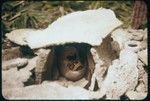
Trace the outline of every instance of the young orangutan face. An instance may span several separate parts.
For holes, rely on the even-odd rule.
[[[60,66],[59,66],[61,74],[66,77],[66,78],[74,81],[79,79],[83,77],[85,69],[83,64],[82,64],[80,59],[78,50],[74,47],[72,46],[65,46],[62,50],[60,57],[57,58],[60,58]]]

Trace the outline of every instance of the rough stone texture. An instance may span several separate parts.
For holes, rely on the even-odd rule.
[[[141,50],[141,45],[139,41],[129,40],[131,41],[126,41],[124,44],[124,48],[127,49],[131,50],[135,52],[137,52]]]
[[[43,30],[23,29],[15,30],[10,33],[7,33],[6,36],[11,41],[20,45],[28,45],[32,48],[37,48],[76,42],[79,43],[83,42],[91,45],[95,51],[91,52],[88,56],[88,71],[90,71],[88,75],[88,79],[91,84],[89,88],[90,90],[94,89],[96,79],[98,82],[99,90],[95,92],[89,91],[82,88],[86,86],[88,81],[83,78],[81,80],[74,82],[66,80],[60,80],[47,82],[43,82],[43,84],[37,85],[28,86],[24,87],[25,86],[24,82],[28,81],[31,76],[31,72],[30,71],[35,69],[36,83],[41,83],[43,80],[48,79],[54,80],[58,79],[59,73],[57,67],[57,63],[54,58],[60,59],[55,56],[53,49],[40,49],[37,53],[38,56],[33,59],[29,60],[28,64],[25,68],[18,70],[16,68],[12,68],[6,71],[2,71],[2,75],[3,79],[2,84],[3,85],[2,90],[4,98],[43,99],[93,99],[93,98],[97,99],[102,98],[105,94],[107,99],[119,99],[119,97],[125,93],[131,99],[140,98],[144,98],[145,95],[148,89],[147,85],[147,80],[148,76],[146,71],[144,70],[143,65],[147,64],[144,59],[148,59],[143,56],[139,56],[142,62],[137,65],[137,54],[133,52],[125,50],[124,49],[128,49],[136,52],[139,51],[139,46],[142,46],[141,50],[147,48],[147,29],[143,31],[142,30],[136,31],[129,31],[122,29],[115,29],[122,24],[116,17],[113,11],[108,9],[101,8],[96,10],[80,11],[69,14],[65,16],[61,17],[53,23],[47,28]],[[12,49],[3,50],[3,60],[13,59],[17,57],[21,57],[20,53],[14,49],[12,53]],[[119,54],[120,52],[120,57],[121,58],[117,59],[115,51]],[[13,63],[8,67],[15,67]],[[109,67],[108,71],[104,77],[104,75],[107,69]],[[135,92],[127,92],[131,90],[137,91]],[[105,62],[105,67],[104,65],[102,62]],[[74,86],[81,86],[79,87],[72,87]],[[110,38],[110,33],[112,35]],[[145,32],[146,34],[141,34]],[[70,77],[73,76],[69,74]],[[72,31],[70,34],[70,30]],[[148,52],[144,52],[144,54]],[[113,60],[113,64],[111,64]],[[9,64],[2,62],[5,64]],[[113,33],[110,32],[114,31]]]
[[[148,35],[148,31],[146,27],[144,30],[144,35],[143,40],[147,39]]]
[[[23,67],[27,65],[28,64],[28,60],[25,58],[19,58],[10,60],[6,61],[3,61],[2,64],[2,70],[7,70],[11,68],[19,67]]]
[[[35,82],[37,83],[41,83],[43,81],[45,72],[48,67],[46,67],[46,64],[48,60],[49,62],[48,58],[51,51],[51,50],[40,49],[39,51],[38,49],[38,54],[37,52],[38,58],[36,62],[35,75],[36,79],[35,77]]]
[[[114,49],[119,51],[123,49],[124,47],[124,43],[130,40],[129,39],[129,38],[127,30],[120,28],[119,28],[115,30],[111,33],[111,36],[113,40],[114,41],[118,43],[119,44],[119,48],[117,45],[116,47],[114,46],[113,45]]]
[[[142,41],[145,33],[144,30],[140,30],[142,29],[138,30],[130,29],[128,30],[130,37],[131,40]]]
[[[148,75],[144,67],[144,64],[140,61],[142,60],[138,60],[138,66],[137,67],[139,71],[138,85],[136,88],[136,91],[139,92],[147,92],[148,90]]]
[[[29,34],[30,33],[36,30],[34,29],[16,29],[18,30],[14,30],[11,32],[6,34],[6,37],[11,41],[17,44],[22,45],[27,45],[26,38]],[[16,38],[16,36],[17,36],[17,37]]]
[[[39,73],[42,72],[46,75],[46,74],[48,70],[48,74],[51,70],[52,69],[54,69],[57,64],[57,61],[54,60],[56,60],[56,56],[54,54],[54,49],[49,48],[45,49],[41,49],[43,48],[36,50],[34,50],[34,54],[38,55],[35,57],[34,58],[36,59],[32,59],[33,64],[34,64],[35,70],[35,72]],[[51,65],[55,64],[53,68]],[[30,68],[33,68],[31,67],[32,65],[31,65]],[[54,72],[57,73],[57,71]]]
[[[29,59],[28,58],[28,63],[26,67],[25,68],[29,69],[27,70],[32,70],[36,68],[36,62],[38,58],[38,56],[34,56],[36,57],[33,57]]]
[[[113,41],[111,42],[112,50],[114,50],[115,51],[117,56],[119,56],[120,50],[121,50],[118,42],[117,41]]]
[[[51,78],[51,71],[53,63],[53,55],[54,55],[51,49],[40,49],[38,53],[38,58],[36,62],[35,74],[36,76],[35,80],[37,84],[38,82],[38,84],[41,83],[44,79],[48,78]]]
[[[97,54],[98,55],[100,60],[104,62],[104,63],[101,69],[101,74],[100,71],[98,71],[100,74],[102,76],[97,78],[101,78],[101,81],[99,81],[99,87],[100,87],[102,79],[101,77],[103,77],[105,72],[107,69],[111,64],[112,60],[116,59],[117,58],[117,54],[115,50],[113,49],[112,48],[111,42],[113,41],[111,37],[109,36],[107,36],[107,37],[103,39],[103,41],[101,45],[96,47],[97,46],[93,46],[94,49],[96,50]],[[96,66],[100,65],[98,64],[93,63],[97,61],[94,61],[94,55],[93,57],[91,53],[88,53],[88,56],[89,68],[91,72],[89,73],[91,76],[89,76],[90,78],[89,82],[91,85],[91,83],[92,74],[94,73],[95,67]],[[95,85],[94,83],[94,85],[92,84],[93,85],[91,89],[92,90]]]
[[[142,100],[146,98],[147,97],[147,93],[143,93],[139,92],[141,93],[133,91],[128,91],[126,94],[127,97],[131,100]]]
[[[146,65],[148,65],[148,56],[147,58],[148,54],[147,55],[148,52],[146,48],[145,50],[143,50],[139,52],[138,51],[138,55],[141,61]]]
[[[28,45],[32,48],[46,47],[47,46],[64,44],[68,42],[70,43],[75,42],[84,42],[93,45],[93,47],[91,50],[91,54],[88,54],[88,58],[93,56],[93,59],[87,59],[90,73],[88,75],[88,79],[91,84],[89,88],[90,90],[94,90],[96,80],[97,80],[99,89],[97,92],[91,92],[82,88],[87,84],[87,80],[83,79],[75,82],[64,80],[61,81],[44,83],[40,85],[36,85],[24,87],[24,82],[28,81],[28,80],[31,75],[30,69],[31,70],[35,69],[35,79],[36,83],[40,83],[46,79],[58,79],[59,72],[58,71],[55,60],[56,56],[54,54],[53,50],[49,49],[40,49],[37,54],[36,62],[31,62],[23,69],[17,70],[17,68],[14,68],[7,71],[2,71],[3,77],[3,93],[4,97],[9,98],[22,98],[29,99],[27,98],[58,99],[66,99],[84,98],[86,99],[95,98],[99,99],[106,95],[106,99],[118,99],[125,93],[131,99],[139,98],[143,98],[147,89],[147,73],[143,68],[143,64],[138,63],[138,70],[137,67],[137,54],[133,52],[137,52],[141,49],[145,49],[147,46],[145,45],[147,41],[147,34],[142,34],[146,32],[140,30],[138,31],[134,30],[127,31],[122,29],[118,29],[113,32],[111,38],[109,35],[111,31],[112,31],[122,23],[116,18],[111,10],[101,9],[97,10],[94,10],[82,12],[76,12],[66,16],[59,19],[47,28],[48,29],[40,30],[24,29],[12,31],[11,33],[7,33],[6,35],[11,41],[20,45]],[[86,12],[90,14],[92,12],[95,14],[98,10],[105,14],[103,11],[108,11],[108,14],[113,15],[113,17],[106,16],[106,21],[104,20],[106,25],[100,26],[100,27],[93,25],[93,20],[101,17],[96,16],[86,15]],[[15,56],[22,56],[17,54],[20,52],[11,55],[8,54],[6,50],[3,50],[3,60],[7,60],[15,58]],[[145,50],[138,53],[140,59],[143,63],[147,65],[147,53],[145,57]],[[68,29],[64,30],[68,25],[74,22],[68,22],[72,19],[72,15],[76,24],[73,25],[75,27],[69,27],[69,29],[73,29],[72,34],[68,33]],[[16,67],[21,66],[16,63],[10,62],[8,63],[3,62],[3,63],[8,65],[2,67]],[[80,16],[75,17],[76,13],[77,15],[81,15],[85,13],[86,16],[84,20],[89,22],[87,25]],[[119,54],[120,52],[120,56],[118,60],[113,59],[117,59],[115,51]],[[86,25],[85,29],[77,26],[83,23],[84,27]],[[87,36],[91,38],[91,40],[87,40],[86,38],[81,36]],[[106,72],[108,66],[109,68],[106,77],[104,75]],[[135,90],[138,92],[127,92],[131,90]],[[79,86],[81,87],[70,87],[70,85]],[[112,22],[105,22],[110,18]],[[44,40],[36,40],[36,38],[39,39],[39,37]],[[15,37],[18,33],[20,36],[16,38]],[[97,32],[101,32],[103,34],[97,34]],[[60,37],[62,37],[62,40],[58,40]],[[91,16],[92,20],[88,20]],[[69,40],[65,38],[69,36]],[[63,35],[60,36],[60,31]],[[73,76],[69,74],[70,78]],[[60,30],[54,30],[58,28]],[[109,27],[110,29],[105,30]],[[76,36],[71,37],[75,34]],[[112,60],[113,64],[111,66]],[[30,32],[32,35],[30,36]],[[139,46],[143,46],[142,48]],[[92,72],[93,74],[91,78]],[[62,85],[58,85],[58,83]],[[94,46],[99,45],[101,46]],[[142,56],[140,54],[141,52]]]
[[[78,86],[83,88],[87,85],[88,81],[89,80],[87,80],[84,78],[83,78],[79,80],[74,82],[75,81],[70,81],[63,77],[60,77],[58,80],[52,81],[55,82],[65,87],[68,87],[72,85],[73,86]],[[45,81],[42,83],[47,82],[53,82],[51,81]]]
[[[61,85],[56,82],[43,82],[43,83],[39,85],[35,85],[29,86],[22,88],[18,88],[14,89],[9,93],[11,94],[7,96],[7,99],[48,99],[46,100],[50,99],[54,99],[56,100],[63,99],[67,100],[68,99],[73,99],[71,100],[76,99],[93,99],[97,96],[98,92],[91,92],[81,87],[75,86],[71,86],[67,87],[67,88]],[[36,92],[41,92],[39,93]]]
[[[107,37],[103,39],[103,41],[100,46],[93,46],[94,50],[95,48],[97,52],[99,57],[100,57],[101,60],[105,62],[105,64],[107,67],[111,65],[112,61],[113,60],[117,58],[117,54],[112,48],[111,42],[113,41],[111,37],[109,36],[107,36]]]
[[[17,46],[8,39],[6,37],[2,42],[2,49],[8,49],[12,47],[13,47]]]
[[[91,48],[91,51],[90,49],[92,56],[93,54],[93,59],[95,63],[95,67],[94,72],[92,75],[91,82],[91,86],[90,84],[89,90],[93,91],[95,86],[95,82],[97,81],[99,89],[101,88],[102,80],[103,82],[105,71],[106,73],[107,68],[104,64],[104,63],[100,58],[98,55],[97,51],[95,50],[97,49]]]
[[[119,60],[114,60],[112,65],[109,67],[106,78],[105,79],[100,90],[100,92],[99,97],[103,97],[105,94],[107,99],[119,99],[121,95],[123,95],[126,91],[130,90],[134,90],[136,85],[137,85],[138,77],[138,70],[136,66],[137,66],[137,54],[132,51],[128,50],[123,50],[120,52],[120,56]]]
[[[122,23],[122,22],[116,18],[116,17],[113,11],[109,9],[101,8],[94,10],[79,11],[71,13],[61,17],[48,26],[49,27],[43,30],[38,30],[34,32],[31,33],[27,38],[27,42],[28,44],[32,49],[37,48],[49,46],[65,44],[66,43],[75,43],[73,42],[82,43],[87,43],[93,46],[97,46],[101,44],[103,38],[104,38],[112,31],[116,28],[123,24]],[[94,22],[96,21],[97,23]],[[71,30],[71,34],[70,32]],[[40,41],[39,39],[40,37]],[[90,41],[89,39],[90,37]]]
[[[13,47],[9,49],[2,50],[2,60],[5,60],[3,61],[13,59],[20,57],[22,57],[22,53],[20,49],[20,47]]]
[[[148,43],[147,39],[148,35],[147,28],[145,28],[144,33],[143,41],[141,41],[141,43],[142,49],[146,49],[148,47],[147,43]]]
[[[143,40],[143,42],[142,40],[140,44],[141,46],[141,50],[146,49],[147,49],[148,45],[147,43],[149,42],[147,40]]]
[[[142,92],[147,92],[148,89],[145,83],[141,82],[140,81],[137,87],[136,86],[136,91],[141,93]],[[148,83],[147,82],[147,84],[148,84]]]
[[[2,92],[4,97],[7,98],[13,93],[10,93],[14,90],[12,89],[20,88],[24,87],[24,84],[22,83],[26,82],[31,75],[31,72],[27,69],[26,68],[20,69],[18,72],[17,68],[14,68],[10,69],[6,71],[2,71],[2,79],[3,77],[2,82]]]
[[[145,30],[140,29],[138,30],[129,29],[127,34],[128,34],[130,40],[139,41],[140,45],[139,43],[141,50],[148,48],[147,47],[147,36],[148,32],[147,34],[147,28],[145,28]]]
[[[17,70],[17,68],[12,68],[8,70],[4,71],[2,69],[2,79],[3,77],[2,82],[2,93],[5,98],[10,98],[8,97],[12,95],[12,91],[14,91],[14,89],[22,88],[26,85],[24,83],[28,81],[33,74],[32,75],[31,70],[33,70],[35,68],[36,64],[37,57],[37,56],[30,59],[28,59],[28,63],[24,68]],[[16,58],[16,60],[14,59],[16,62],[17,60]]]

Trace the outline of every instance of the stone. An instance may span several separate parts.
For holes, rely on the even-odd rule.
[[[17,68],[11,68],[8,70],[2,70],[2,93],[5,99],[6,98],[7,98],[13,94],[11,93],[14,89],[23,88],[25,86],[25,82],[26,82],[30,79],[31,75],[34,75],[31,73],[31,69],[32,71],[35,67],[35,62],[37,61],[35,61],[37,57],[33,57],[35,58],[28,59],[28,63],[26,67],[25,65],[25,67],[18,70]]]
[[[84,88],[87,84],[89,82],[84,78],[81,79],[77,81],[72,85],[77,86]]]
[[[21,88],[16,88],[10,91],[9,89],[7,92],[3,93],[3,96],[6,97],[11,100],[12,99],[34,99],[51,100],[49,99],[54,100],[58,100],[62,99],[65,100],[69,99],[67,100],[73,99],[71,100],[75,99],[79,100],[80,98],[80,100],[84,99],[82,100],[88,99],[92,99],[96,98],[96,97],[98,94],[98,92],[91,92],[81,87],[77,86],[73,86],[65,87],[61,85],[56,82],[43,82],[42,84],[29,86]]]
[[[106,37],[103,39],[103,41],[100,46],[92,46],[92,48],[94,48],[97,52],[98,56],[100,57],[103,62],[104,60],[105,65],[108,67],[111,65],[112,61],[113,60],[119,57],[117,57],[118,55],[112,48],[111,42],[113,42],[113,40],[110,35]]]
[[[142,42],[141,40],[140,47],[141,45],[141,50],[143,50],[147,49],[148,45],[147,43],[149,42],[147,40],[143,40]]]
[[[104,96],[105,95],[106,95],[106,99],[120,99],[120,95],[121,97],[126,91],[130,90],[134,90],[137,84],[138,80],[138,76],[137,61],[138,57],[137,59],[137,54],[130,50],[129,50],[123,49],[125,50],[121,50],[119,59],[114,60],[112,65],[108,68],[108,71],[106,76],[102,84],[99,95],[100,98]]]
[[[148,74],[146,72],[143,76],[143,80],[144,88],[143,89],[144,91],[148,91]]]
[[[143,40],[144,34],[145,34],[143,30],[137,30],[132,29],[128,30],[128,31],[130,35],[130,40],[141,41]]]
[[[104,78],[104,75],[107,69],[106,65],[105,67],[103,61],[100,59],[98,54],[96,50],[97,49],[91,48],[91,50],[90,50],[93,57],[94,63],[95,61],[95,67],[93,75],[92,73],[91,83],[89,89],[89,90],[93,91],[95,86],[95,82],[97,81],[98,83],[98,87],[101,88],[101,85]]]
[[[147,92],[147,88],[146,88],[144,83],[140,82],[136,88],[136,91],[139,92]]]
[[[147,40],[148,34],[147,28],[145,28],[144,33],[143,40]]]
[[[8,49],[12,47],[15,47],[15,44],[10,41],[9,39],[5,38],[2,43],[2,49]]]
[[[100,80],[97,80],[99,87],[99,89],[103,80],[104,77],[105,79],[105,75],[104,75],[107,70],[107,69],[111,64],[112,60],[116,59],[118,55],[112,48],[111,43],[113,41],[111,37],[112,36],[107,36],[107,37],[103,39],[103,41],[100,46],[94,46],[93,45],[92,50],[94,50],[97,52],[93,52],[93,55],[91,51],[91,53],[94,64],[94,68],[93,70],[94,70],[92,74],[93,78],[91,77],[90,85],[92,85],[88,88],[92,90],[93,90],[95,86],[95,82],[96,78]],[[101,65],[100,61],[104,62]],[[94,69],[96,68],[97,66],[97,69]]]
[[[115,30],[111,33],[111,37],[115,43],[118,43],[119,47],[117,45],[116,49],[114,46],[114,49],[119,51],[123,49],[124,47],[124,43],[130,40],[128,34],[127,30],[120,28],[119,28]]]
[[[36,62],[38,58],[38,56],[34,56],[36,57],[28,58],[28,63],[26,67],[24,67],[31,71],[32,70],[36,68]]]
[[[111,44],[112,48],[117,54],[118,57],[121,49],[118,42],[116,41],[112,41]]]
[[[89,81],[84,78],[81,79],[77,81],[72,81],[65,79],[67,78],[61,77],[60,76],[59,80],[55,81],[52,82],[56,82],[61,85],[65,87],[68,87],[72,85],[73,86],[78,86],[84,88],[87,84],[88,82]],[[43,83],[46,82],[45,80]],[[50,80],[49,82],[51,82]]]
[[[46,67],[46,63],[49,63],[47,62],[51,60],[48,60],[48,58],[50,54],[51,50],[49,49],[50,50],[43,49],[39,49],[37,53],[38,57],[36,61],[35,75],[37,77],[35,79],[36,83],[41,83],[43,81],[44,77],[44,74],[46,73],[44,73],[48,67]]]
[[[133,91],[128,91],[126,94],[127,97],[131,100],[142,100],[146,98],[147,97],[147,93],[140,93]]]
[[[59,18],[47,27],[46,29],[42,30],[37,30],[33,32],[29,33],[31,34],[27,36],[27,42],[30,48],[33,49],[50,46],[57,45],[61,45],[67,43],[85,43],[89,44],[93,46],[99,46],[101,43],[103,38],[104,38],[113,31],[113,30],[123,24],[122,23],[122,22],[116,18],[115,14],[112,10],[103,8],[98,8],[100,9],[93,10],[79,11],[68,14]],[[94,22],[96,21],[97,23]],[[71,34],[70,32],[71,30]],[[40,41],[39,39],[40,37]],[[90,37],[90,41],[89,39]]]
[[[148,38],[147,34],[148,36],[147,28],[145,28],[144,32],[144,36],[142,42],[141,40],[141,45],[142,49],[146,50],[145,49],[148,47],[148,43],[147,36]]]
[[[51,78],[51,71],[53,64],[53,56],[54,54],[51,49],[39,49],[38,56],[36,63],[35,73],[36,79],[35,77],[35,82],[39,84],[40,83],[45,79],[47,78]]]
[[[148,54],[147,55],[148,52],[146,48],[145,50],[143,50],[139,52],[138,51],[138,55],[141,61],[146,65],[148,65],[148,59],[147,61],[148,57],[147,58]]]
[[[16,89],[17,85],[13,88],[6,86],[11,89],[3,89],[3,95],[10,99],[71,99],[99,99],[106,95],[106,99],[118,99],[129,90],[134,90],[137,85],[138,79],[137,58],[137,53],[133,52],[135,48],[133,50],[126,47],[124,43],[126,43],[129,39],[127,35],[125,30],[121,29],[116,30],[115,28],[119,27],[122,23],[116,17],[113,11],[108,9],[100,8],[101,9],[75,12],[62,17],[52,23],[48,28],[41,30],[30,30],[23,34],[17,39],[11,40],[20,45],[29,45],[33,49],[41,48],[42,47],[47,47],[51,49],[39,49],[37,53],[36,51],[37,57],[35,60],[37,62],[30,62],[24,69],[20,69],[16,77],[19,79],[15,79],[8,76],[9,79],[20,81],[15,83],[21,84]],[[81,44],[83,42],[91,45],[92,49],[89,57],[92,57],[92,59],[88,59],[89,63],[89,72],[90,70],[89,77],[91,86],[89,87],[90,91],[83,88],[87,84],[87,80],[83,78],[78,81],[68,81],[67,84],[62,85],[58,85],[58,82],[53,81],[47,82],[42,82],[45,80],[54,80],[58,79],[59,73],[57,65],[56,65],[59,60],[64,61],[60,57],[56,57],[54,47],[48,47],[55,45],[63,45],[67,43],[74,43],[76,42]],[[31,76],[31,72],[29,72],[35,68],[35,80],[38,85],[24,86],[24,82],[28,81],[29,77]],[[13,32],[7,36],[12,38],[16,35],[21,34],[21,29],[20,32],[18,30],[17,34],[11,34],[17,32]],[[68,65],[72,70],[83,69],[78,67],[82,64],[75,64],[75,69]],[[92,91],[94,88],[97,79],[99,90],[94,92]],[[64,71],[67,73],[68,77],[74,77],[73,73],[69,74],[67,70]],[[119,59],[115,59],[117,58],[115,51],[117,51],[117,54],[121,53]],[[114,34],[110,32],[116,31]],[[113,47],[114,42],[116,47]],[[99,23],[95,23],[96,20]],[[70,30],[72,31],[70,35]],[[54,61],[57,60],[57,62]]]
[[[124,43],[124,48],[127,49],[131,50],[135,52],[137,52],[141,50],[141,43],[138,41],[131,40]]]
[[[9,33],[6,33],[6,37],[11,41],[19,45],[23,45],[23,46],[27,45],[26,38],[29,34],[30,33],[33,31],[35,31],[35,29],[16,29],[18,30],[14,30]],[[17,36],[17,37],[16,38],[16,36]]]
[[[13,59],[21,57],[20,58],[23,56],[21,51],[20,48],[21,47],[13,47],[11,48],[2,50],[2,59],[3,61]]]
[[[2,70],[7,70],[11,68],[20,67],[25,67],[28,63],[28,59],[24,58],[18,58],[16,59],[9,60],[7,61],[3,61],[2,64]]]
[[[139,81],[137,88],[136,86],[136,91],[139,92],[144,92],[148,91],[148,75],[144,67],[144,64],[140,61],[142,60],[138,60],[138,66],[137,67],[139,72],[138,83]]]
[[[2,71],[2,78],[3,76],[2,83],[2,90],[3,96],[7,98],[7,97],[12,95],[11,93],[14,89],[23,88],[24,86],[24,82],[26,82],[29,78],[31,76],[31,72],[27,69],[25,68],[18,70],[16,69],[18,68],[12,68],[6,71]]]

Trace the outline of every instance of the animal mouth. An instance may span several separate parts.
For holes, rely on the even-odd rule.
[[[76,60],[72,62],[67,64],[67,66],[70,70],[74,71],[78,71],[83,69],[83,65],[78,61],[80,60]]]

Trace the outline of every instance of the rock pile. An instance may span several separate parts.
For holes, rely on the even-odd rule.
[[[10,46],[3,49],[2,54],[2,90],[3,96],[7,99],[117,99],[117,100],[124,96],[128,99],[143,99],[146,97],[148,90],[148,82],[147,65],[148,67],[147,58],[147,29],[143,30],[139,30],[123,29],[119,27],[121,23],[115,16],[114,12],[106,9],[101,8],[97,10],[90,10],[83,12],[76,12],[61,18],[44,30],[25,29],[17,30],[7,34],[6,35],[9,40],[17,44],[17,47]],[[75,42],[79,43],[79,47],[82,51],[81,57],[84,55],[87,62],[87,66],[85,74],[83,77],[77,80],[71,81],[61,75],[58,67],[59,63],[58,62],[60,57],[56,53],[56,48],[63,44],[64,46],[69,43],[73,43]],[[26,48],[23,52],[23,47],[28,45],[32,48],[29,53],[32,52],[33,54],[28,54],[24,55]],[[58,27],[63,35],[62,40],[57,40],[62,37],[60,35],[60,31],[56,30]],[[70,20],[74,21],[74,27],[71,26]],[[85,42],[86,48],[81,45],[81,42]],[[100,21],[98,19],[99,17],[105,20]],[[33,38],[41,38],[41,40],[36,40]],[[70,30],[74,30],[72,34],[70,34]],[[78,24],[82,24],[83,29]],[[66,62],[65,59],[60,61]],[[100,22],[98,22],[95,24],[95,20]],[[69,69],[66,69],[66,74]],[[67,75],[67,76],[72,77],[72,75]],[[96,15],[98,16],[92,16],[92,14]],[[103,27],[101,24],[104,22]],[[100,24],[100,25],[99,28],[97,24]],[[17,34],[19,37],[15,37]],[[96,82],[99,84],[96,86]],[[88,38],[92,38],[89,40]]]

